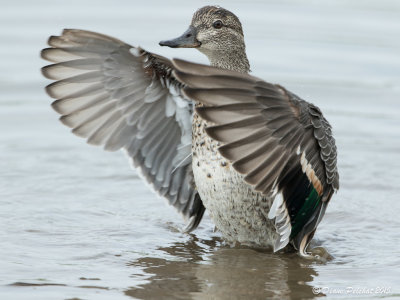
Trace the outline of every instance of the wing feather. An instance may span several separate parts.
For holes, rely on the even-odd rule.
[[[103,146],[106,150],[113,151],[124,149],[132,161],[133,165],[137,167],[147,182],[151,184],[157,193],[165,198],[180,212],[190,220],[188,229],[192,230],[198,225],[204,212],[204,208],[193,185],[193,176],[191,168],[191,159],[186,160],[177,167],[174,163],[178,157],[186,157],[190,155],[190,148],[186,147],[187,141],[191,139],[191,116],[192,110],[190,102],[182,98],[181,91],[183,85],[172,75],[172,63],[167,59],[131,46],[117,39],[89,31],[67,29],[59,36],[51,36],[48,41],[49,47],[41,52],[42,58],[54,63],[41,69],[44,76],[55,81],[46,87],[46,91],[55,100],[51,106],[61,115],[60,121],[71,129],[76,135],[86,138],[88,143]]]
[[[207,135],[223,144],[219,149],[221,155],[231,161],[235,170],[245,175],[244,180],[254,186],[255,190],[267,195],[282,195],[275,198],[274,211],[269,213],[275,220],[276,228],[281,237],[275,242],[278,249],[283,247],[291,240],[302,253],[312,236],[325,211],[326,204],[339,186],[336,162],[336,148],[330,126],[317,107],[304,101],[280,86],[271,84],[249,75],[186,62],[181,60],[173,60],[177,75],[181,81],[187,85],[184,89],[184,94],[189,98],[202,104],[195,109],[199,116],[208,122],[212,122],[213,126],[206,128]]]

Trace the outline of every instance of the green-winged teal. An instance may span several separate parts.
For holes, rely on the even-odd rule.
[[[49,95],[56,99],[52,106],[61,116],[61,122],[72,128],[73,133],[87,139],[88,143],[102,146],[109,151],[124,149],[135,166],[158,194],[166,198],[188,221],[187,232],[196,229],[206,208],[213,221],[226,240],[257,247],[273,247],[275,251],[283,248],[290,242],[303,256],[333,194],[339,187],[339,178],[336,165],[336,148],[329,124],[316,106],[305,101],[278,85],[271,84],[248,74],[250,67],[245,50],[244,37],[240,20],[232,13],[218,6],[207,6],[196,11],[188,30],[178,38],[160,42],[161,46],[196,48],[207,56],[212,66],[206,66],[175,59],[173,61],[107,36],[83,30],[64,30],[61,36],[51,36],[48,42],[51,47],[42,51],[43,58],[54,63],[42,69],[44,76],[56,81],[45,88]]]

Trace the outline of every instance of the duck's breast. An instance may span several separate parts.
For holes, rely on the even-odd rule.
[[[254,190],[254,188],[245,182],[242,175],[235,171],[230,163],[220,155],[218,151],[219,143],[206,135],[205,128],[208,124],[198,116],[195,111],[193,118],[192,133],[192,160],[195,183],[204,205],[207,209],[211,218],[218,229],[228,241],[233,242],[237,241],[244,244],[263,247],[271,247],[276,237],[275,228],[272,221],[268,219],[268,213],[272,204],[272,199],[264,196]]]

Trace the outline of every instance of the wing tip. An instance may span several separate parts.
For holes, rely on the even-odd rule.
[[[56,82],[58,81],[54,82],[46,86],[45,89],[46,92],[51,98],[56,99],[58,98],[56,94],[53,89],[54,87],[58,82]]]
[[[55,49],[53,48],[48,47],[43,49],[40,52],[40,57],[45,60],[49,61],[49,51],[50,53],[52,49]]]
[[[288,238],[281,240],[281,236],[279,235],[273,246],[273,252],[275,253],[281,250],[286,247],[289,243],[290,239]]]
[[[51,104],[52,109],[56,112],[61,115],[63,115],[63,112],[59,104],[60,104],[60,102],[64,99],[58,99],[54,101]]]
[[[57,43],[61,38],[61,36],[52,35],[48,38],[47,43],[48,45],[54,48],[58,48],[58,43]]]
[[[70,28],[66,28],[62,29],[62,35],[67,35],[69,33],[81,32],[82,30]]]
[[[47,65],[41,68],[41,74],[46,78],[51,80],[55,80],[57,79],[53,77],[50,72],[51,67],[55,65],[53,64],[49,64],[51,65]],[[46,59],[45,57],[44,59]]]
[[[75,134],[77,134],[73,131],[77,128],[74,128],[74,124],[71,123],[69,119],[69,115],[62,115],[59,119],[60,122],[64,125],[68,127],[74,129],[71,131]]]
[[[206,208],[204,206],[198,194],[196,194],[195,199],[196,204],[193,204],[193,208],[192,208],[189,220],[187,224],[184,229],[184,232],[189,233],[196,229],[200,223],[203,217]]]

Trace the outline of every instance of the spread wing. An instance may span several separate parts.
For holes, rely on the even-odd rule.
[[[282,87],[267,83],[250,75],[194,64],[179,60],[174,60],[175,76],[186,85],[183,94],[203,105],[196,107],[196,112],[210,124],[206,130],[209,136],[223,144],[219,149],[220,154],[230,160],[235,170],[245,175],[244,180],[254,186],[256,190],[266,195],[276,195],[269,214],[270,219],[275,219],[275,226],[280,236],[275,245],[276,251],[284,247],[290,241],[303,253],[325,211],[326,206],[332,195],[339,187],[339,179],[336,163],[336,148],[330,125],[317,107],[302,100]]]
[[[51,105],[61,116],[61,122],[72,129],[72,133],[87,139],[88,144],[99,145],[110,151],[124,149],[136,167],[159,195],[163,196],[180,212],[189,219],[187,230],[192,230],[199,224],[205,209],[194,187],[191,166],[191,129],[192,107],[190,102],[183,99],[181,95],[182,84],[178,82],[172,74],[172,63],[167,59],[131,46],[111,37],[83,30],[64,30],[61,36],[51,36],[47,43],[52,47],[42,50],[41,57],[54,63],[41,69],[44,76],[56,81],[46,87],[47,94],[56,99]]]

